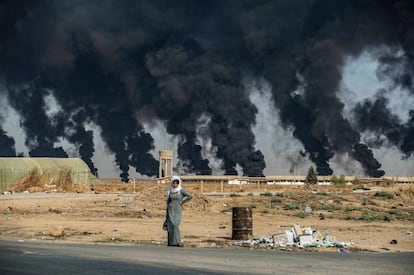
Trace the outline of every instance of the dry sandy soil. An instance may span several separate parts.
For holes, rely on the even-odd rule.
[[[182,240],[186,246],[203,247],[237,247],[232,239],[232,207],[253,207],[253,237],[258,238],[283,233],[297,224],[303,227],[309,227],[340,242],[349,243],[348,251],[366,251],[385,252],[414,251],[414,186],[404,185],[395,185],[381,186],[375,185],[331,187],[325,186],[312,186],[240,185],[225,185],[222,194],[220,184],[205,184],[201,193],[201,185],[188,183],[183,187],[193,195],[193,200],[185,205],[181,227]],[[166,245],[166,232],[162,230],[162,223],[165,217],[165,204],[167,185],[148,181],[131,184],[121,184],[107,181],[104,185],[95,185],[91,189],[68,192],[54,192],[42,190],[31,190],[40,192],[4,194],[0,196],[0,240],[52,240],[74,242],[138,243]],[[337,248],[301,248],[293,247],[287,249],[300,250],[337,251]],[[309,207],[313,210],[307,214],[305,207]]]

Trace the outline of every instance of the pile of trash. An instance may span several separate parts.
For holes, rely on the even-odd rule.
[[[309,227],[302,228],[296,223],[290,230],[286,230],[284,234],[278,234],[271,236],[266,236],[259,239],[255,239],[239,241],[232,243],[237,246],[258,247],[280,247],[278,248],[295,247],[303,248],[312,247],[316,248],[323,247],[331,247],[338,248],[341,252],[346,251],[345,248],[351,245],[350,243],[340,242],[335,239],[327,234],[322,234],[319,230],[314,230]]]

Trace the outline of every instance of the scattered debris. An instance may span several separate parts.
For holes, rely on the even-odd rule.
[[[337,251],[340,253],[350,253],[350,251],[349,251],[344,248],[339,248]]]
[[[350,253],[345,248],[351,245],[348,243],[338,241],[334,238],[326,234],[324,236],[319,230],[314,230],[309,227],[302,228],[296,223],[290,230],[286,230],[284,234],[277,234],[270,237],[269,236],[263,237],[259,239],[255,239],[240,241],[235,242],[234,245],[238,246],[249,247],[255,246],[264,247],[276,247],[285,248],[289,246],[291,247],[295,246],[300,248],[311,247],[317,248],[320,247],[334,247],[338,248],[338,252],[343,253]]]
[[[295,204],[291,204],[287,207],[290,209],[298,209],[298,206]]]

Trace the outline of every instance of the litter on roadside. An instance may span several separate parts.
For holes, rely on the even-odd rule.
[[[322,234],[320,231],[312,229],[311,227],[302,227],[296,224],[289,230],[285,230],[285,233],[277,234],[271,236],[267,236],[257,239],[253,239],[234,242],[233,244],[237,246],[258,247],[277,247],[281,248],[290,247],[300,247],[298,248],[312,247],[316,248],[321,247],[330,248],[328,247],[333,247],[342,249],[340,253],[344,253],[346,247],[350,247],[350,243],[342,242],[338,241],[333,237],[326,234]]]

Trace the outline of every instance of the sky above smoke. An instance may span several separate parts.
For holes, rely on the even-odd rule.
[[[412,173],[414,154],[414,5],[411,1],[374,0],[212,1],[125,1],[103,0],[98,1],[6,0],[0,3],[0,156],[18,156],[81,157],[97,175],[111,170],[125,182],[134,174],[151,177],[158,174],[158,149],[174,149],[176,167],[179,173],[259,176],[273,174],[296,174],[313,165],[320,175],[356,174],[374,177],[405,172],[404,176]]]

